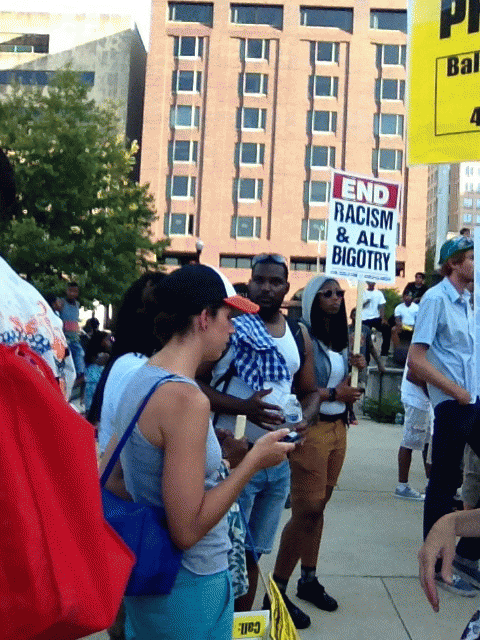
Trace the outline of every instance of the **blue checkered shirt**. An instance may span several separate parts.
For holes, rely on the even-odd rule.
[[[234,356],[233,361],[237,374],[248,386],[256,391],[264,390],[265,382],[272,381],[291,380],[291,376],[285,359],[274,343],[262,320],[255,315],[244,314],[233,319],[236,331],[231,338]]]

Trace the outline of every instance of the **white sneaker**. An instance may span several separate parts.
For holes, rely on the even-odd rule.
[[[399,498],[417,501],[425,501],[425,495],[420,493],[413,489],[408,485],[404,487],[397,487],[395,490],[394,495]]]

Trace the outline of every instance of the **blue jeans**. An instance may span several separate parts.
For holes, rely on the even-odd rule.
[[[85,373],[84,351],[79,341],[67,339],[67,344],[73,359],[74,364],[77,377]]]
[[[452,510],[454,496],[458,486],[459,470],[466,442],[470,445],[475,453],[480,457],[480,402],[478,397],[476,403],[463,406],[453,399],[442,402],[435,407],[435,416],[432,441],[432,466],[426,493],[424,509],[424,538],[428,535],[431,528],[438,519]],[[480,538],[462,538],[457,545],[457,552],[463,557],[471,559],[480,559]]]
[[[248,525],[255,545],[255,549],[258,554],[267,554],[271,552],[275,536],[290,488],[290,468],[288,459],[279,464],[256,473],[242,491],[238,498],[238,502],[243,512]],[[251,551],[251,546],[246,538],[245,548]]]

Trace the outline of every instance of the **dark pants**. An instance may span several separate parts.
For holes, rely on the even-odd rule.
[[[380,317],[372,319],[364,320],[361,322],[371,328],[374,328],[381,332],[382,336],[381,356],[387,356],[390,348],[391,336],[391,328],[389,324],[382,323],[381,318]]]
[[[432,441],[432,465],[424,505],[424,537],[426,537],[431,528],[440,517],[452,511],[453,499],[457,489],[458,481],[458,474],[466,442],[470,445],[476,454],[480,457],[480,402],[478,398],[475,404],[463,406],[454,400],[444,401],[435,407],[435,416]],[[480,559],[480,538],[462,538],[457,545],[457,553],[463,557],[473,560]]]

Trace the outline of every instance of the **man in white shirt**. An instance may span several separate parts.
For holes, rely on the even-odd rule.
[[[386,301],[382,292],[375,289],[375,282],[367,282],[367,288],[364,292],[362,318],[362,323],[381,332],[382,338],[381,356],[387,356],[390,348],[391,333],[391,329],[385,316],[385,309]]]
[[[403,302],[396,306],[394,313],[395,324],[392,330],[391,335],[392,341],[395,347],[398,347],[400,342],[400,333],[407,327],[412,331],[415,324],[416,318],[419,308],[417,304],[413,302],[413,297],[410,291],[404,290],[403,297]]]

